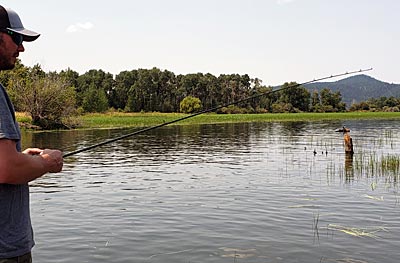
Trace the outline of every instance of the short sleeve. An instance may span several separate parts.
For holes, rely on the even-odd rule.
[[[20,133],[18,125],[15,119],[14,108],[3,86],[1,84],[0,87],[0,139],[20,140]]]

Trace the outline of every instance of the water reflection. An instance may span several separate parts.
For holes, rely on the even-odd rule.
[[[166,152],[160,152],[179,147],[185,148],[188,144],[199,148],[208,147],[220,147],[227,150],[230,148],[243,147],[249,142],[252,130],[252,124],[239,125],[235,124],[227,124],[225,125],[202,125],[180,126],[163,127],[159,129],[136,135],[118,142],[118,148],[106,146],[101,149],[95,149],[94,152],[101,152],[112,148],[118,152],[126,152],[132,149],[136,152],[143,153],[149,153],[149,149],[162,154]],[[22,143],[24,147],[56,148],[61,149],[65,152],[70,152],[118,137],[136,131],[131,129],[114,129],[103,130],[82,130],[70,131],[48,132],[24,132]]]
[[[350,153],[346,152],[345,155],[345,171],[346,181],[350,181],[354,178],[353,161],[353,153]]]
[[[282,127],[282,134],[289,137],[297,136],[305,132],[307,127],[309,127],[309,123],[302,121],[295,121],[291,122],[283,122],[281,123]]]

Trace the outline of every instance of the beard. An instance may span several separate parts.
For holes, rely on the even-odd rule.
[[[0,70],[10,70],[14,68],[15,66],[15,59],[12,61],[8,60],[4,58],[0,58]]]
[[[10,51],[9,51],[4,47],[5,45],[3,38],[3,34],[1,34],[0,39],[0,70],[9,70],[14,68],[15,66],[17,57],[16,54],[10,54]]]

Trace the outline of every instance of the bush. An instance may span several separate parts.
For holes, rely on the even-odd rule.
[[[191,96],[186,96],[180,103],[180,112],[185,113],[193,113],[199,111],[202,107],[201,100],[198,98]]]
[[[221,108],[217,113],[220,114],[245,114],[250,112],[245,108],[241,108],[235,105],[229,105],[231,106]]]
[[[44,129],[69,128],[64,122],[64,119],[72,116],[76,113],[75,108],[75,90],[64,79],[57,76],[46,76],[42,74],[37,74],[37,68],[29,72],[27,78],[22,79],[18,78],[12,80],[12,85],[9,86],[11,92],[14,96],[16,103],[22,111],[28,112],[32,119],[32,124],[39,126]]]
[[[272,112],[275,113],[288,113],[295,112],[295,110],[292,105],[291,103],[286,103],[282,102],[280,103],[276,103],[272,104]]]

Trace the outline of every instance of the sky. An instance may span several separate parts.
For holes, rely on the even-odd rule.
[[[158,68],[179,74],[198,73],[210,73],[216,76],[223,74],[247,74],[252,78],[261,79],[264,85],[279,85],[292,80],[300,83],[323,77],[361,69],[374,68],[364,74],[385,82],[400,84],[400,1],[395,0],[196,0],[59,0],[2,0],[1,5],[15,10],[19,15],[25,27],[42,34],[35,42],[24,42],[25,52],[20,54],[21,62],[28,67],[39,63],[45,71],[61,71],[69,68],[82,74],[92,69],[100,69],[114,75],[126,70]]]

